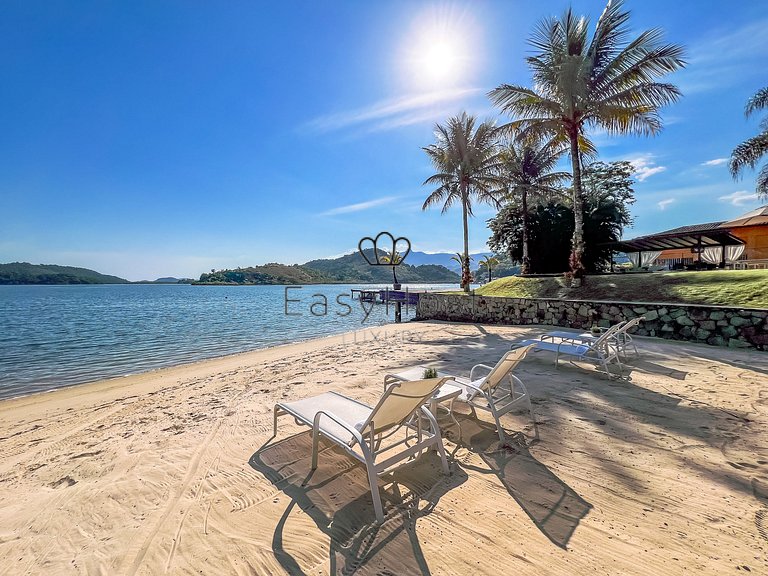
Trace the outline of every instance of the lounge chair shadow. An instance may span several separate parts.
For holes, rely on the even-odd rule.
[[[462,461],[461,466],[481,473],[493,473],[543,534],[556,545],[565,549],[582,518],[586,516],[592,506],[544,465],[535,459],[528,449],[525,435],[521,432],[515,433],[501,446],[494,425],[477,419],[470,415],[454,413],[458,423],[443,426],[445,438],[459,447],[463,447],[478,455],[489,469],[484,470]]]
[[[687,372],[652,362],[642,357],[639,358],[635,357],[631,357],[627,360],[622,362],[625,375],[631,374],[631,372],[636,371],[647,374],[653,374],[666,376],[678,380],[685,380],[688,374]]]
[[[289,574],[306,574],[297,561],[284,547],[286,521],[296,505],[303,510],[330,539],[329,561],[330,573],[381,574],[430,574],[415,530],[417,520],[432,511],[442,495],[464,482],[468,476],[460,468],[453,470],[451,476],[443,475],[439,458],[432,451],[399,468],[379,483],[385,517],[385,521],[377,525],[365,467],[350,458],[339,448],[321,439],[319,465],[315,472],[311,470],[312,433],[307,431],[277,442],[267,444],[250,457],[249,464],[292,499],[277,525],[273,537],[273,554]]]

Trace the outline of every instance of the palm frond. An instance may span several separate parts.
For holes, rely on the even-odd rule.
[[[748,139],[736,147],[732,152],[729,164],[730,171],[733,177],[736,177],[744,167],[754,168],[763,155],[768,154],[768,133],[761,133],[754,137]]]
[[[745,115],[749,116],[755,111],[768,108],[768,87],[761,89],[749,99],[745,108]]]

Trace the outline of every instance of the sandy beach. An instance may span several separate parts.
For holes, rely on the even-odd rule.
[[[505,429],[517,436],[511,446],[500,446],[489,415],[478,421],[457,404],[458,425],[445,415],[440,418],[452,473],[443,477],[436,457],[428,454],[380,481],[387,520],[376,526],[364,469],[335,449],[324,447],[318,470],[311,476],[308,430],[283,417],[276,438],[272,438],[272,407],[276,401],[299,399],[332,389],[371,404],[381,395],[383,375],[418,363],[465,375],[474,363],[494,363],[515,339],[537,336],[544,329],[435,323],[397,324],[0,402],[0,574],[501,574],[768,574],[768,354],[640,338],[641,358],[632,362],[628,381],[609,381],[588,364],[554,366],[553,356],[544,352],[525,359],[518,373],[533,397],[540,439],[532,442],[533,425],[524,414],[504,416]]]

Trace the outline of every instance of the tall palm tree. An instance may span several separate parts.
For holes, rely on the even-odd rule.
[[[592,37],[588,38],[588,18],[575,16],[570,8],[560,19],[552,18],[543,20],[536,28],[529,42],[537,52],[526,59],[532,71],[534,88],[504,84],[488,93],[491,99],[503,112],[518,117],[508,127],[548,134],[569,143],[573,178],[573,204],[575,224],[572,242],[571,269],[579,277],[585,272],[581,259],[584,252],[581,156],[594,154],[595,148],[586,135],[586,127],[601,127],[610,134],[629,133],[651,135],[658,133],[662,127],[658,108],[677,100],[681,94],[675,85],[655,81],[660,77],[684,67],[682,46],[662,43],[662,30],[656,29],[646,30],[630,41],[629,16],[620,0],[608,4],[598,21]]]
[[[729,167],[732,175],[735,179],[746,165],[753,169],[763,156],[768,155],[768,116],[760,124],[761,132],[756,136],[748,139],[736,147],[732,152]],[[758,91],[748,102],[745,109],[745,114],[748,118],[756,110],[768,110],[768,86]],[[756,191],[759,197],[768,199],[768,162],[761,167],[758,174],[756,186]]]
[[[571,175],[566,172],[553,172],[556,164],[566,151],[566,147],[556,139],[545,141],[523,135],[517,138],[511,139],[500,155],[503,179],[508,199],[519,202],[522,222],[522,253],[521,274],[530,274],[529,239],[529,200],[539,201],[544,199],[548,200],[562,192],[557,186]]]
[[[492,268],[499,265],[499,261],[497,258],[490,256],[484,256],[479,262],[479,267],[483,267],[487,268],[488,274],[488,282],[492,282]]]
[[[499,207],[499,202],[492,191],[498,187],[499,179],[497,173],[498,150],[495,128],[492,122],[488,121],[478,124],[475,116],[463,112],[458,116],[449,118],[445,125],[437,124],[435,128],[436,143],[423,148],[429,157],[437,173],[427,178],[423,185],[439,185],[428,197],[423,204],[423,210],[441,202],[443,214],[454,204],[460,203],[462,209],[464,249],[462,263],[462,288],[468,293],[471,280],[469,260],[468,229],[468,217],[473,215],[472,199]]]

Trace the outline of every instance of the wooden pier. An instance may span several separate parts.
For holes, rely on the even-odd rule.
[[[392,304],[396,303],[405,304],[409,306],[417,306],[419,299],[419,295],[425,291],[394,290],[384,289],[351,289],[352,299],[357,299],[364,302],[370,302],[380,304]]]

